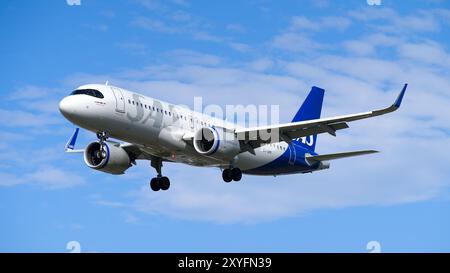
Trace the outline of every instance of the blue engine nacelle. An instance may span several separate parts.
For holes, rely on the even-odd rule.
[[[226,129],[213,127],[205,127],[200,129],[194,134],[193,143],[195,149],[199,154],[223,160],[230,160],[234,158],[240,151],[240,146],[239,142],[233,132],[226,131]]]
[[[86,148],[84,152],[84,160],[87,166],[93,169],[112,174],[123,174],[131,165],[131,160],[128,154],[119,144],[109,143],[104,143],[102,150],[102,145],[98,142],[91,142]]]

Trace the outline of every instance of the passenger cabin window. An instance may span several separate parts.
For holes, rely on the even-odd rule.
[[[98,98],[104,98],[104,96],[100,91],[93,89],[77,89],[70,94],[73,95],[80,95],[82,94],[92,96]]]

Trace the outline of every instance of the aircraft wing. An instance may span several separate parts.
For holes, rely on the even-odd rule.
[[[121,143],[120,146],[129,154],[132,159],[143,160],[154,160],[161,157],[157,154],[154,154],[150,153],[144,149],[139,145],[134,144],[130,143]],[[164,161],[168,161],[170,160],[162,159]]]
[[[107,143],[117,144],[125,150],[133,161],[137,159],[141,159],[152,160],[158,157],[158,156],[153,155],[143,150],[139,145],[128,143],[121,143],[110,140],[107,140]],[[73,133],[65,146],[65,152],[68,153],[84,153],[85,149],[75,149],[75,147],[79,132],[79,128],[75,128],[74,132]],[[166,161],[168,160],[164,160],[162,161]]]
[[[336,137],[336,131],[343,129],[348,128],[348,122],[369,118],[386,114],[397,110],[400,106],[405,93],[406,92],[407,84],[405,84],[402,90],[393,104],[386,108],[373,110],[368,112],[325,118],[316,119],[304,121],[282,124],[250,128],[235,129],[235,133],[239,140],[243,141],[255,148],[259,146],[263,143],[278,142],[277,140],[265,139],[266,137],[261,137],[261,135],[266,136],[271,135],[267,133],[277,129],[279,134],[279,139],[289,143],[293,139],[316,134],[328,133]]]

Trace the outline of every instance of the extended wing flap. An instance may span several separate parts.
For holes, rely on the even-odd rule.
[[[345,122],[337,122],[339,123],[327,124],[315,124],[309,127],[303,128],[294,128],[287,130],[283,130],[283,133],[291,139],[302,137],[310,135],[324,133],[328,133],[335,136],[335,132],[338,130],[345,129],[349,127],[347,123]]]

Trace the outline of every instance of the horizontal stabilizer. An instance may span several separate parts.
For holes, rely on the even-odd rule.
[[[343,158],[356,156],[370,154],[374,153],[378,153],[378,151],[372,150],[361,150],[363,151],[346,152],[342,153],[326,154],[325,155],[309,156],[307,154],[306,159],[309,161],[325,161]]]

